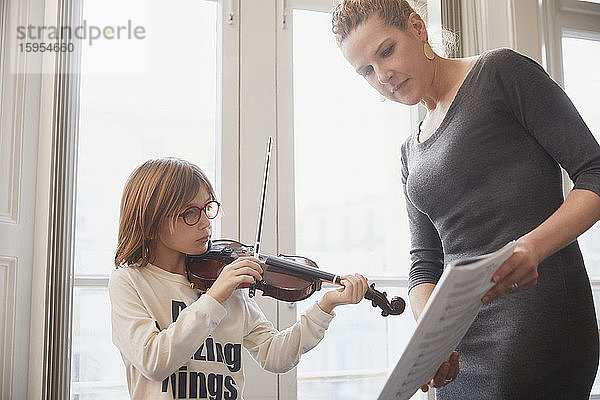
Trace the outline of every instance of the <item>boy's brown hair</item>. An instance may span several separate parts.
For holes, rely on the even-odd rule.
[[[149,160],[138,166],[129,177],[125,186],[121,203],[118,239],[118,244],[115,256],[115,266],[130,265],[137,263],[142,267],[148,264],[150,259],[150,244],[152,239],[157,239],[160,228],[164,222],[169,222],[170,230],[174,231],[177,214],[195,197],[201,188],[205,189],[211,198],[216,199],[214,190],[207,177],[199,167],[187,161],[176,158],[161,158]]]

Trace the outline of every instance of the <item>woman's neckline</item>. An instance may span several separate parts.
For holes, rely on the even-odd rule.
[[[421,130],[421,126],[423,121],[419,122],[414,140],[418,147],[429,147],[440,135],[449,121],[450,116],[459,102],[459,98],[463,96],[464,88],[468,85],[477,66],[481,61],[486,52],[482,52],[473,63],[457,91],[442,121],[438,127],[428,138],[423,141],[419,141],[419,138]]]

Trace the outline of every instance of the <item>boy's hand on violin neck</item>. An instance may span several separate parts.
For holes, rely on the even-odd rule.
[[[220,303],[225,302],[236,289],[249,287],[255,280],[263,280],[261,275],[263,271],[257,259],[253,257],[240,257],[230,264],[224,267],[220,274],[208,291],[206,293],[212,297]]]
[[[324,294],[318,304],[322,310],[330,314],[336,306],[346,304],[357,304],[363,299],[368,287],[368,282],[366,278],[358,273],[353,275],[347,275],[342,277],[341,282],[343,286],[342,288],[336,290],[332,290]]]

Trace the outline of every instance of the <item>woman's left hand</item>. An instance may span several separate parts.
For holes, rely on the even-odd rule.
[[[494,274],[492,279],[496,284],[483,296],[482,301],[486,304],[505,294],[515,293],[522,290],[531,288],[537,284],[539,259],[532,246],[528,245],[524,239],[520,238],[517,243],[512,255],[502,264]]]
[[[426,393],[429,389],[429,387],[439,388],[444,386],[452,382],[456,378],[458,374],[460,369],[459,364],[459,354],[457,351],[453,351],[447,361],[444,361],[437,371],[434,377],[427,383],[422,385],[421,390]]]

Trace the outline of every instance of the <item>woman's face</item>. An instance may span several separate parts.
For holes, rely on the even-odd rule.
[[[207,218],[205,210],[202,210],[200,218],[196,224],[191,226],[186,224],[182,216],[176,216],[175,229],[172,233],[169,227],[169,222],[167,221],[161,226],[159,234],[159,240],[162,247],[171,251],[187,254],[202,254],[208,249],[208,241],[211,235],[211,221]],[[186,204],[178,214],[191,206],[195,206],[202,209],[208,201],[212,200],[208,193],[205,189],[201,188],[196,196],[190,203]]]
[[[385,24],[377,15],[371,16],[348,35],[341,45],[341,50],[345,57],[360,75],[364,77],[379,93],[393,101],[408,105],[416,104],[425,97],[433,79],[433,63],[424,56],[423,45],[427,37],[426,27],[418,14],[414,13],[409,17],[405,31]]]

